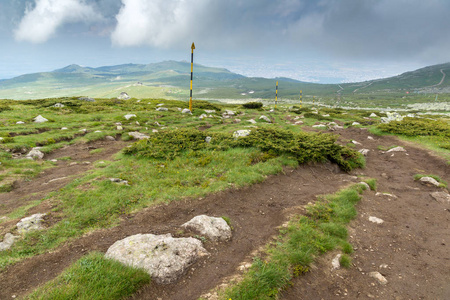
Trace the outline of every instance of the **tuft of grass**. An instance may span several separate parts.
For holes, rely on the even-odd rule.
[[[363,181],[366,183],[367,183],[372,191],[376,191],[376,179],[372,178],[373,179],[367,179]]]
[[[105,259],[101,253],[93,252],[79,260],[56,278],[38,289],[26,298],[32,300],[38,299],[42,300],[47,299],[84,299],[88,300],[103,299],[122,299],[130,296],[136,292],[142,286],[150,282],[150,275],[142,270],[125,266],[118,262],[109,259]]]
[[[339,261],[341,266],[345,268],[349,268],[351,265],[351,259],[348,255],[344,254],[342,255],[341,256]]]

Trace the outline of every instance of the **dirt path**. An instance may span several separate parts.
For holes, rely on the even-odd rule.
[[[378,191],[394,194],[397,198],[378,196],[373,192],[366,192],[358,208],[359,218],[351,223],[351,243],[357,248],[352,256],[355,266],[347,270],[330,271],[330,259],[334,253],[321,258],[311,272],[295,281],[293,286],[283,294],[284,299],[334,299],[342,297],[349,299],[365,299],[372,297],[382,299],[446,299],[450,280],[449,235],[449,207],[445,207],[430,198],[429,192],[436,189],[423,186],[411,179],[415,173],[428,173],[438,175],[449,182],[449,167],[444,161],[430,155],[425,151],[406,145],[407,153],[397,153],[393,156],[376,150],[378,146],[402,145],[397,139],[390,137],[377,137],[373,140],[367,140],[368,132],[360,129],[348,129],[335,132],[341,135],[342,143],[354,139],[362,143],[364,147],[372,150],[367,157],[367,169],[357,170],[350,175],[342,173],[333,165],[306,165],[277,176],[271,176],[263,183],[238,190],[229,190],[200,199],[176,202],[147,209],[135,215],[124,216],[120,226],[95,232],[63,246],[56,250],[24,261],[0,273],[0,299],[11,299],[13,295],[20,297],[56,276],[65,268],[85,254],[94,250],[104,252],[117,240],[136,233],[177,234],[180,225],[199,214],[229,217],[235,229],[232,241],[227,243],[206,243],[210,256],[195,264],[179,282],[169,285],[150,284],[139,291],[132,299],[196,299],[222,283],[223,279],[238,273],[237,269],[242,262],[251,261],[252,253],[271,240],[277,231],[276,227],[281,225],[294,213],[303,213],[303,205],[315,200],[317,194],[332,193],[350,182],[360,181],[354,176],[362,174],[378,179]],[[388,280],[388,284],[382,287],[366,274],[372,271],[380,271]],[[368,221],[368,215],[384,219],[384,224],[376,225]],[[387,269],[378,267],[383,264],[387,264]]]

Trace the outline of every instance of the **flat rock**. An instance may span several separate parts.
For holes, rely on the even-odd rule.
[[[375,278],[378,282],[379,284],[383,285],[387,284],[387,280],[381,273],[377,272],[370,272],[369,275],[370,277]]]
[[[22,121],[18,121],[18,122],[15,123],[17,124],[24,124],[26,123]]]
[[[15,241],[18,237],[13,235],[10,233],[6,233],[2,242],[0,242],[0,251],[4,251],[10,249],[14,243]]]
[[[323,124],[318,124],[320,125],[314,125],[311,127],[316,128],[327,128],[327,126]]]
[[[137,234],[115,242],[106,252],[105,257],[116,260],[126,265],[138,268],[142,268],[150,274],[156,283],[165,284],[172,283],[181,277],[190,266],[203,256],[208,255],[208,253],[203,247],[200,240],[193,238],[174,238],[169,234],[164,235],[142,234]]]
[[[360,142],[353,140],[352,139],[352,143],[355,145],[362,145]]]
[[[115,138],[112,136],[106,136],[105,139],[111,141],[115,141]]]
[[[168,108],[162,107],[158,107],[157,109],[156,107],[156,111],[168,111]]]
[[[402,147],[398,146],[398,147],[393,148],[387,151],[387,153],[396,152],[406,152],[406,150]]]
[[[439,187],[440,185],[440,183],[438,181],[431,177],[423,177],[419,179],[419,180],[422,184],[434,186]]]
[[[204,215],[200,215],[195,217],[186,223],[181,226],[183,227],[192,230],[201,234],[214,241],[222,240],[223,241],[229,240],[231,237],[231,229],[230,227],[223,218],[213,217],[208,216]]]
[[[442,204],[450,205],[450,194],[449,194],[445,192],[434,192],[430,194],[436,201]]]
[[[130,132],[127,134],[135,139],[141,140],[144,139],[148,139],[149,137],[149,136],[139,132]]]
[[[47,214],[35,214],[31,216],[21,219],[16,225],[19,232],[20,233],[24,233],[33,230],[38,230],[44,228],[42,227],[42,223],[43,217]]]
[[[35,123],[43,123],[48,121],[49,120],[40,115],[39,115],[33,119]]]

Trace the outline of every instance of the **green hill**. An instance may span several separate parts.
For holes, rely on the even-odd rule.
[[[81,66],[73,64],[51,72],[28,74],[5,80],[0,80],[0,99],[34,99],[73,96],[86,96],[100,98],[115,98],[123,91],[135,98],[147,98],[188,99],[189,95],[190,75],[190,62],[165,61],[151,64],[126,64],[94,68]],[[251,78],[240,75],[223,68],[215,68],[194,64],[194,99],[272,99],[275,95],[275,82],[279,80],[279,88],[278,95],[280,99],[298,99],[301,89],[306,101],[313,95],[327,99],[335,98],[339,95],[350,97],[363,97],[368,94],[390,94],[394,95],[403,94],[407,91],[413,93],[450,93],[450,63],[423,68],[393,77],[356,83],[336,84],[320,84],[303,82],[288,78]]]

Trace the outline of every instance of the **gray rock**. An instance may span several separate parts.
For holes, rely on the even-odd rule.
[[[127,180],[125,180],[118,178],[110,178],[109,180],[114,183],[121,184],[121,185],[125,185],[129,186],[129,184]]]
[[[370,272],[369,275],[370,277],[375,278],[378,282],[379,284],[383,285],[387,284],[387,280],[381,273],[377,272]]]
[[[135,139],[141,140],[144,139],[148,139],[149,137],[149,136],[139,132],[130,132],[127,134]]]
[[[37,149],[38,147],[34,148],[26,155],[27,158],[36,159],[34,158],[39,159],[43,159],[44,155],[44,153],[43,153],[38,149]]]
[[[116,98],[122,100],[128,100],[132,98],[125,92],[121,92],[119,96]]]
[[[205,113],[210,114],[217,112],[214,110],[205,110],[204,109]]]
[[[241,119],[234,119],[233,122],[236,123],[240,123],[241,121]]]
[[[302,121],[297,121],[293,124],[298,125],[304,124],[304,122]]]
[[[106,136],[105,139],[111,141],[115,141],[115,138],[111,136]]]
[[[209,136],[208,135],[205,139],[206,144],[207,143],[210,143],[212,138]]]
[[[156,107],[156,111],[168,111],[168,108],[162,107],[158,107],[157,109]]]
[[[181,226],[183,227],[192,230],[214,241],[220,240],[225,241],[231,239],[231,229],[230,227],[223,218],[211,217],[204,215],[200,215],[195,217],[186,223]]]
[[[233,116],[237,113],[235,112],[230,110],[226,110],[223,114],[224,115]]]
[[[42,227],[42,223],[43,217],[47,214],[35,214],[31,216],[21,219],[16,225],[19,232],[20,233],[24,233],[33,230],[38,230],[44,228]]]
[[[341,265],[340,264],[340,259],[342,255],[341,254],[337,254],[333,260],[332,261],[332,270],[335,270],[340,269]]]
[[[184,114],[192,114],[192,112],[188,109],[183,109],[181,112]]]
[[[18,237],[13,235],[10,233],[6,233],[2,242],[0,242],[0,251],[4,251],[10,249],[14,243],[15,241]]]
[[[142,234],[137,234],[115,242],[106,252],[105,257],[116,260],[126,265],[143,269],[148,272],[157,283],[169,284],[175,281],[184,274],[185,271],[202,256],[208,255],[208,252],[202,247],[202,243],[198,240],[193,238],[174,238],[169,234],[164,235]]]
[[[33,119],[35,123],[43,123],[48,121],[49,120],[40,115],[39,115]]]
[[[368,149],[360,149],[358,152],[365,156],[367,156],[370,150]]]
[[[199,119],[203,119],[209,117],[205,114],[202,114],[199,118]]]
[[[435,186],[438,187],[440,186],[440,183],[438,181],[431,177],[423,177],[418,180],[422,183],[422,184]]]
[[[251,119],[247,121],[251,123],[253,124],[256,124],[257,123],[254,119]]]
[[[65,106],[66,105],[64,105],[60,103],[57,103],[52,106],[56,108],[61,108]]]
[[[386,153],[397,152],[406,152],[406,151],[403,147],[399,146],[394,148],[393,148],[385,152],[388,152]]]
[[[93,98],[85,97],[81,97],[77,99],[80,100],[88,102],[95,102],[95,99]]]
[[[258,118],[261,119],[269,123],[273,123],[272,122],[267,116],[263,115]]]
[[[242,137],[250,135],[251,131],[252,130],[238,130],[233,133],[233,137],[236,138]]]
[[[137,116],[134,114],[128,114],[123,117],[127,120],[128,120],[132,118],[135,118]]]
[[[434,192],[430,194],[436,201],[443,204],[450,205],[450,195],[448,193],[444,192]]]

